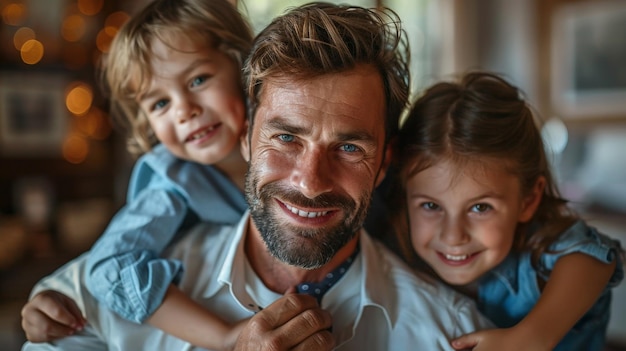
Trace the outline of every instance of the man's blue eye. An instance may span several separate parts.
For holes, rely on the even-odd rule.
[[[352,144],[345,144],[341,146],[342,150],[346,152],[354,152],[358,151],[358,147]]]
[[[286,134],[282,134],[277,137],[283,142],[292,142],[294,140],[294,136],[292,135]]]

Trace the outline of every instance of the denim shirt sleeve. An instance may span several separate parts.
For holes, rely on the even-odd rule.
[[[102,303],[125,319],[139,323],[143,322],[149,316],[160,306],[168,286],[179,279],[183,268],[179,261],[161,258],[160,254],[174,237],[187,214],[187,205],[183,198],[173,190],[167,188],[167,184],[153,173],[147,180],[144,171],[141,181],[145,183],[143,190],[136,192],[131,200],[115,216],[105,231],[92,248],[87,261],[86,284],[90,292]]]
[[[608,283],[606,289],[612,288],[618,285],[623,280],[624,274],[624,268],[620,253],[621,249],[621,245],[619,241],[600,233],[593,227],[588,226],[584,221],[578,221],[561,235],[557,241],[550,246],[549,251],[541,257],[539,274],[546,280],[549,274],[555,266],[557,260],[565,255],[576,252],[586,254],[595,258],[605,263],[609,263],[617,260],[616,268]]]
[[[141,323],[159,307],[169,285],[178,281],[183,269],[182,265],[177,261],[161,258],[160,255],[181,228],[181,224],[189,225],[187,219],[192,218],[196,220],[228,224],[238,223],[247,207],[243,194],[229,179],[214,167],[181,160],[170,153],[164,146],[159,144],[149,153],[142,156],[134,167],[127,196],[127,205],[119,211],[105,232],[93,247],[87,262],[86,284],[91,293],[101,302],[127,320]]]

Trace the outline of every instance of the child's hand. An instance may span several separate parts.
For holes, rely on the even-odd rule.
[[[541,340],[528,335],[517,328],[512,328],[484,330],[465,335],[451,341],[452,347],[456,350],[470,350],[479,351],[500,350],[505,349],[509,351],[550,351],[552,348],[543,346]]]
[[[46,342],[74,334],[77,331],[82,330],[86,323],[85,319],[82,315],[80,310],[73,300],[65,295],[53,290],[46,290],[39,293],[34,297],[23,307],[21,312],[22,318],[22,328],[24,329],[27,339],[32,342]]]
[[[233,325],[229,332],[224,336],[224,342],[222,350],[225,351],[230,351],[234,350],[237,339],[249,320],[249,318],[244,320],[240,321]]]

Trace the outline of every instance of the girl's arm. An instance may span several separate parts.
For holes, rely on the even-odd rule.
[[[615,269],[617,259],[608,264],[582,253],[573,253],[562,257],[557,261],[537,303],[523,320],[512,328],[483,331],[466,335],[452,341],[452,346],[457,350],[474,347],[474,350],[500,350],[504,344],[508,350],[552,350],[584,314],[591,308],[607,285]]]
[[[147,320],[148,323],[170,334],[187,341],[194,345],[208,349],[221,350],[232,350],[242,328],[247,320],[234,325],[229,324],[210,312],[186,295],[174,285],[170,285],[167,291],[162,304]]]

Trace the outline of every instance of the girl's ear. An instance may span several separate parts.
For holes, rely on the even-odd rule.
[[[546,180],[544,176],[540,176],[536,181],[530,193],[527,195],[523,201],[523,206],[518,221],[524,223],[530,221],[534,215],[541,201],[544,191],[546,184]]]
[[[249,134],[248,127],[248,121],[246,121],[243,127],[243,130],[240,137],[240,151],[245,161],[248,162],[250,161],[250,152],[249,143],[248,132]]]

